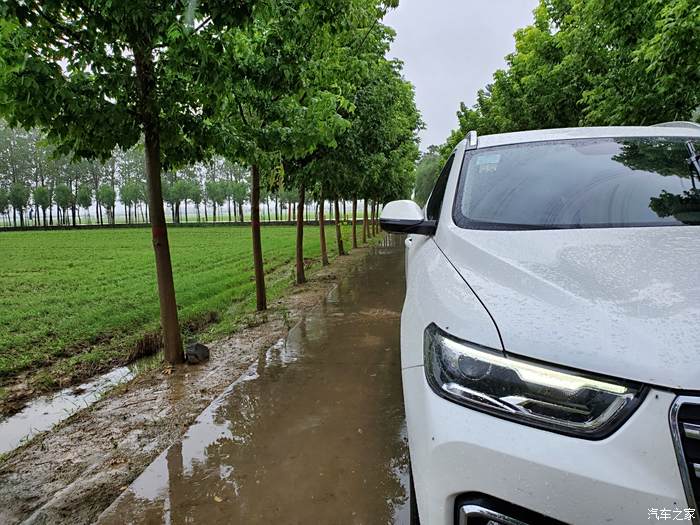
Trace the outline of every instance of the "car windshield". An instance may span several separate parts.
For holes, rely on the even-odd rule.
[[[462,168],[453,215],[457,225],[467,228],[512,229],[517,228],[580,228],[700,224],[700,197],[698,175],[688,162],[687,138],[677,137],[605,138],[543,142],[487,148],[468,153]],[[693,137],[696,146],[700,141]]]

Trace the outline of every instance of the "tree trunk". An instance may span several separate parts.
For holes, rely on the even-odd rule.
[[[342,201],[343,213],[343,220],[346,221],[347,221],[347,217],[346,202],[345,200]]]
[[[244,223],[244,219],[243,206],[242,202],[240,202],[238,203],[239,209],[239,218],[241,223]],[[251,204],[251,213],[252,211],[252,202]],[[259,207],[258,210],[259,212]]]
[[[374,206],[374,235],[379,235],[379,203],[375,201]]]
[[[339,203],[337,199],[334,200],[335,221],[336,237],[338,252],[338,256],[346,255],[343,244],[340,222],[340,214]]]
[[[319,209],[318,218],[319,222],[320,244],[322,264],[324,266],[330,265],[328,260],[325,230],[324,203],[324,198],[321,190],[319,197]]]
[[[373,201],[369,200],[367,201],[368,209],[368,238],[373,238],[372,225]]]
[[[367,199],[364,199],[363,210],[363,220],[362,241],[364,245],[367,241],[368,233],[368,211],[367,209],[368,203]]]
[[[155,98],[156,82],[150,48],[145,51],[135,46],[134,53],[139,94],[139,110],[144,133],[145,157],[145,168],[151,213],[152,239],[155,254],[160,306],[160,317],[163,334],[165,359],[170,365],[185,362],[181,338],[174,285],[162,193],[159,124],[159,111]]]
[[[352,248],[358,248],[357,241],[357,198],[353,196],[352,207]]]
[[[228,198],[228,218],[229,224],[232,220],[231,209],[231,200],[232,199]]]
[[[376,201],[372,201],[372,237],[376,236],[378,232],[377,227],[377,212],[378,206]]]
[[[305,198],[305,188],[303,182],[299,189],[299,201],[297,207],[296,234],[296,284],[302,284],[306,282],[304,268],[303,245],[303,232],[304,220]]]
[[[255,278],[256,288],[256,303],[258,311],[266,310],[266,297],[264,273],[260,226],[259,207],[260,185],[260,175],[258,165],[253,165],[251,171],[252,171],[251,184],[251,222]]]
[[[266,200],[267,216],[267,222],[269,222],[271,221],[270,208],[270,201],[269,196]]]

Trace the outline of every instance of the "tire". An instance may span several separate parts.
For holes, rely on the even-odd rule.
[[[409,494],[409,506],[410,508],[409,513],[410,525],[420,525],[420,520],[418,512],[417,501],[416,497],[412,471],[410,464],[409,465],[409,479],[410,483]]]

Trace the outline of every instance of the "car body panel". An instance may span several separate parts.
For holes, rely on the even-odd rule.
[[[451,403],[436,395],[427,384],[422,366],[403,370],[403,384],[412,468],[421,523],[446,525],[454,523],[454,505],[457,495],[469,492],[484,493],[570,524],[614,523],[620,525],[636,525],[647,522],[650,508],[684,509],[689,506],[685,498],[668,422],[668,412],[675,396],[670,392],[652,390],[629,420],[613,435],[601,441],[583,440],[521,425]],[[415,337],[418,331],[408,327]]]
[[[455,334],[469,335],[472,342],[485,346],[501,348],[500,338],[492,320],[477,298],[457,272],[440,251],[432,238],[417,235],[407,238],[407,289],[402,316],[402,325],[411,324],[421,333],[429,324],[434,322]],[[402,339],[402,368],[423,365],[423,338],[415,339],[415,333],[411,333],[409,339]],[[429,304],[430,308],[424,308]]]
[[[606,375],[677,389],[700,389],[700,276],[695,263],[700,253],[700,227],[603,228],[523,231],[490,231],[462,229],[452,225],[445,228],[450,233],[441,237],[441,248],[492,314],[501,333],[506,352]]]

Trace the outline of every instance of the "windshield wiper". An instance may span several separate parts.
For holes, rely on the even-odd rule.
[[[690,166],[692,166],[700,179],[700,155],[696,151],[693,143],[690,139],[686,143],[687,150],[690,156],[687,160]],[[694,190],[696,189],[695,180],[691,172],[691,182]]]

